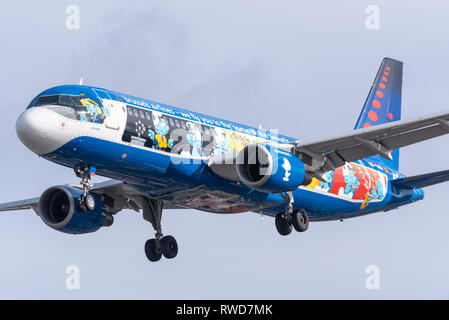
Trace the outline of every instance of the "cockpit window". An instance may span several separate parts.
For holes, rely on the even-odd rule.
[[[45,105],[58,105],[59,103],[59,95],[53,95],[51,96],[43,96],[39,97],[37,101],[36,106]]]
[[[74,107],[75,106],[73,101],[70,96],[64,95],[60,95],[59,98],[59,104],[62,105],[70,107]]]
[[[77,106],[81,107],[84,105],[81,101],[80,97],[76,96],[62,95],[51,95],[49,96],[43,96],[39,97],[35,105],[35,106],[50,105],[61,105],[71,107]]]
[[[76,106],[83,106],[82,102],[81,101],[80,97],[76,96],[72,96],[70,97]]]
[[[108,114],[108,110],[105,110],[103,106],[97,103],[91,99],[77,96],[63,95],[51,95],[47,96],[43,96],[39,97],[35,105],[36,106],[45,106],[67,118],[79,120],[85,122],[102,123],[104,122],[105,114]]]

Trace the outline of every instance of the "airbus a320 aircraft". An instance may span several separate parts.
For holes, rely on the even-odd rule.
[[[293,228],[300,232],[307,231],[310,221],[340,220],[393,209],[423,199],[424,194],[421,188],[449,180],[449,170],[405,178],[399,171],[399,148],[405,146],[449,133],[449,112],[408,120],[401,120],[402,62],[385,57],[382,62],[354,129],[345,133],[321,138],[299,140],[264,130],[250,127],[109,90],[80,85],[66,85],[48,89],[36,96],[17,120],[16,129],[18,137],[31,151],[48,160],[73,169],[82,182],[78,185],[69,184],[50,187],[39,197],[1,204],[0,211],[28,209],[32,208],[49,227],[65,233],[78,234],[93,232],[113,223],[113,216],[123,209],[142,210],[144,219],[152,224],[156,236],[145,243],[145,254],[150,261],[158,261],[163,256],[169,259],[177,256],[178,246],[174,236],[163,236],[161,222],[163,209],[191,208],[214,213],[231,214],[245,212],[255,212],[274,217],[277,230],[283,236],[290,234]],[[95,184],[90,181],[96,174],[113,179]]]

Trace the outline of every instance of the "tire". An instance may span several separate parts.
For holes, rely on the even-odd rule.
[[[171,236],[166,236],[164,237],[163,237],[161,242],[162,252],[165,258],[170,259],[175,258],[178,252],[178,246],[175,238]]]
[[[93,211],[95,208],[95,200],[93,196],[89,194],[88,194],[84,200],[86,208],[91,211]]]
[[[155,262],[160,260],[162,256],[162,252],[158,251],[157,248],[156,239],[150,239],[146,241],[145,246],[145,252],[146,256],[150,261]]]
[[[86,211],[86,207],[85,203],[82,198],[81,196],[76,199],[76,207],[78,211],[82,212]]]
[[[285,218],[283,213],[279,213],[275,218],[275,222],[276,228],[280,235],[285,236],[289,235],[292,231],[292,227],[291,225],[286,218]]]
[[[307,230],[309,225],[309,219],[306,211],[302,209],[301,209],[294,211],[292,215],[292,222],[294,229],[298,232],[303,232]]]

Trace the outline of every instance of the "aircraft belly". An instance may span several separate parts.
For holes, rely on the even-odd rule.
[[[171,203],[186,207],[208,212],[219,213],[239,213],[253,210],[259,208],[259,204],[242,199],[238,194],[229,193],[221,191],[216,191],[212,190],[206,191],[201,190],[197,192],[194,190],[189,190],[187,194],[174,194]]]

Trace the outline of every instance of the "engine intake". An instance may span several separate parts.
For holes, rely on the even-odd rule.
[[[55,186],[47,189],[41,196],[39,202],[39,214],[44,223],[53,228],[64,233],[75,234],[89,233],[96,231],[103,226],[111,225],[112,216],[108,214],[106,209],[102,202],[98,198],[93,195],[95,202],[95,210],[91,211],[87,210],[82,212],[77,209],[76,200],[82,194],[81,190],[67,186]]]

